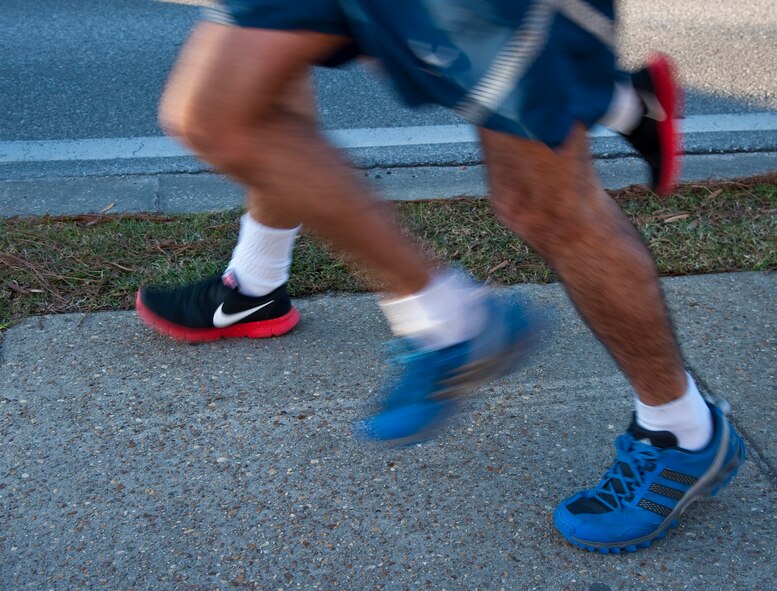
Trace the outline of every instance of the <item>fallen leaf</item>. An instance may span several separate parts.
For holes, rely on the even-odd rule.
[[[682,220],[687,219],[691,215],[686,213],[686,214],[675,215],[670,217],[666,219],[665,220],[666,223],[671,223]]]
[[[102,214],[103,214],[115,207],[116,203],[114,202],[113,202],[109,204],[102,209],[101,209],[99,213]]]
[[[506,267],[509,263],[509,260],[505,260],[495,266],[488,271],[488,274],[491,274],[496,271]]]
[[[108,261],[108,264],[125,271],[132,272],[134,270],[114,262]]]

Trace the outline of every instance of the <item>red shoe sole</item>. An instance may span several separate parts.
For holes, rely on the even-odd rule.
[[[208,342],[228,338],[268,338],[285,334],[294,328],[299,321],[300,316],[297,310],[293,307],[283,316],[269,320],[256,322],[242,323],[223,328],[200,329],[184,327],[171,322],[155,314],[143,304],[139,290],[136,296],[136,313],[143,322],[154,330],[178,340],[193,343]]]
[[[676,69],[673,62],[668,56],[661,54],[655,54],[649,61],[647,66],[653,80],[656,97],[666,114],[666,118],[662,121],[657,122],[657,131],[661,144],[670,148],[661,152],[661,164],[662,176],[658,180],[656,191],[661,196],[669,194],[677,181],[679,175],[683,150],[682,145],[682,136],[677,120],[682,117],[682,92],[677,80]]]

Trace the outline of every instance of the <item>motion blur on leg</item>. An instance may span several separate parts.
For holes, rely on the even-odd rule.
[[[246,212],[241,218],[237,244],[222,273],[195,283],[173,288],[169,287],[142,288],[137,293],[136,308],[139,316],[151,327],[174,338],[191,342],[201,342],[236,337],[259,338],[279,336],[292,330],[299,320],[299,314],[291,303],[286,289],[294,244],[301,227],[300,223],[276,219],[273,211],[262,207],[263,201],[258,191],[248,187],[246,193]],[[282,107],[315,125],[316,112],[310,71],[306,71],[301,77],[290,82],[287,89],[277,100]],[[175,106],[175,95],[164,99]]]
[[[415,443],[434,433],[458,409],[458,401],[480,384],[514,370],[536,335],[535,321],[523,303],[501,300],[457,272],[435,268],[399,231],[392,218],[318,132],[313,119],[288,106],[288,92],[310,66],[363,52],[376,57],[408,105],[435,104],[451,108],[480,128],[495,209],[502,220],[554,268],[583,318],[616,360],[634,389],[636,412],[627,432],[616,440],[617,458],[597,486],[561,502],[555,514],[556,528],[574,545],[603,552],[634,551],[665,535],[692,501],[720,490],[733,477],[745,456],[743,444],[719,407],[704,399],[685,370],[650,254],[619,208],[601,189],[593,168],[584,130],[601,120],[621,133],[649,164],[653,189],[666,194],[678,175],[679,137],[674,119],[679,113],[680,95],[670,60],[655,55],[641,71],[627,77],[615,70],[615,8],[612,0],[425,0],[400,4],[371,0],[246,0],[220,3],[211,13],[212,22],[199,25],[174,72],[162,106],[162,121],[205,160],[248,187],[252,214],[240,234],[260,236],[272,228],[288,231],[262,270],[247,271],[256,251],[236,249],[234,267],[219,282],[239,293],[241,280],[258,294],[286,279],[294,228],[303,225],[365,268],[383,293],[382,306],[393,332],[400,338],[402,373],[381,398],[373,415],[358,423],[359,432],[371,439],[399,444]],[[272,306],[279,297],[234,312],[219,294],[211,324],[236,322]]]
[[[190,341],[244,334],[251,325],[271,329],[248,336],[269,336],[289,330],[296,318],[275,330],[275,314],[294,315],[284,289],[293,234],[300,224],[364,267],[385,295],[390,324],[412,355],[401,355],[403,370],[396,382],[388,386],[373,416],[358,425],[359,432],[370,438],[401,445],[427,438],[452,415],[459,399],[484,382],[513,370],[528,348],[530,326],[522,308],[491,296],[467,279],[434,267],[401,233],[391,215],[322,136],[308,112],[290,107],[289,95],[312,64],[327,63],[349,47],[348,36],[328,32],[261,28],[263,13],[249,19],[254,27],[231,23],[202,23],[195,31],[175,68],[161,105],[162,123],[203,159],[248,187],[250,215],[241,222],[241,241],[224,276],[196,286],[172,291],[141,289],[138,296],[138,313],[157,329]],[[279,233],[277,256],[265,256],[267,281],[257,281],[257,270],[251,271],[257,253],[243,246],[265,238],[264,250],[270,250]],[[197,332],[188,329],[189,319],[179,316],[173,324],[161,322],[172,313],[158,313],[162,301],[174,315],[197,303],[204,311]],[[177,334],[171,324],[188,328]],[[256,293],[274,287],[268,294]],[[336,2],[330,6],[340,14]],[[310,17],[303,9],[302,20]]]

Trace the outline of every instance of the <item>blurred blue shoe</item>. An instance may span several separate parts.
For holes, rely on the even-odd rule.
[[[633,421],[627,432],[616,439],[617,457],[596,488],[579,493],[562,502],[555,512],[554,523],[559,532],[573,544],[588,550],[605,553],[627,551],[631,552],[650,546],[653,540],[662,538],[670,528],[675,527],[683,511],[696,499],[714,495],[729,483],[745,459],[745,448],[741,439],[720,408],[708,402],[713,419],[713,438],[703,450],[689,451],[676,447],[676,439],[671,433],[646,431]]]
[[[368,439],[385,442],[395,446],[411,445],[428,439],[454,415],[461,399],[480,386],[514,371],[536,343],[540,323],[524,304],[517,303],[517,297],[506,301],[489,294],[486,298],[487,317],[486,328],[473,339],[443,349],[426,349],[408,338],[398,342],[408,350],[393,361],[401,367],[401,375],[382,402],[380,409],[373,415],[357,423],[356,431]]]

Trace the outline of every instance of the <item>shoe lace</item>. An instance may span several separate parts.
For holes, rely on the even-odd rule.
[[[605,505],[614,510],[620,509],[625,504],[634,501],[635,491],[643,485],[646,475],[654,471],[661,452],[654,447],[642,444],[636,441],[629,435],[623,435],[616,441],[617,453],[615,462],[605,473],[594,492],[594,497]]]

